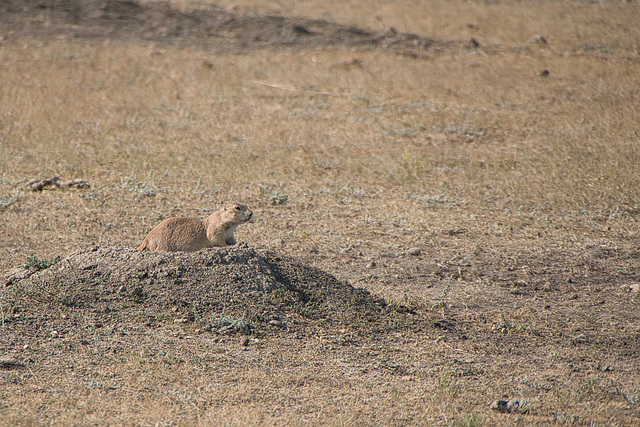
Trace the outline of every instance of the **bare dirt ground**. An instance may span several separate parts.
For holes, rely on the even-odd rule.
[[[625,107],[606,109],[612,124],[623,122],[618,162],[622,169],[594,173],[583,183],[562,165],[547,175],[543,168],[587,150],[549,148],[546,142],[527,151],[526,157],[543,160],[534,167],[508,150],[507,125],[498,114],[482,127],[430,129],[412,123],[412,109],[427,105],[433,115],[445,114],[437,102],[412,101],[403,107],[354,96],[344,101],[348,112],[363,104],[366,114],[400,111],[383,129],[399,147],[410,137],[413,144],[397,152],[385,152],[387,139],[374,148],[337,144],[288,152],[266,172],[252,185],[196,193],[208,169],[192,162],[196,177],[184,185],[185,176],[157,178],[178,156],[168,147],[157,170],[142,151],[146,141],[129,143],[125,135],[110,146],[99,127],[77,122],[83,142],[70,142],[73,156],[88,157],[87,166],[49,166],[48,156],[65,159],[57,142],[31,141],[32,128],[12,118],[14,113],[3,104],[2,131],[3,157],[2,182],[2,271],[7,275],[0,290],[0,425],[300,425],[638,425],[640,419],[640,243],[637,162],[640,140],[625,117],[638,119],[637,89],[615,92]],[[390,28],[373,30],[316,19],[252,12],[232,7],[179,8],[169,2],[7,1],[0,3],[1,45],[27,50],[29,44],[80,45],[105,50],[143,46],[152,61],[182,51],[244,56],[252,52],[310,52],[331,57],[330,71],[358,69],[373,76],[361,59],[390,54],[393,62],[436,60],[454,52],[475,55],[463,73],[529,52],[548,42],[542,39],[507,47],[466,36],[439,39]],[[257,215],[234,247],[183,254],[139,253],[131,249],[160,218],[157,213],[203,216],[198,209],[223,197],[249,203]],[[545,65],[570,58],[623,68],[633,77],[639,62],[622,41],[616,47],[594,44],[537,54],[531,85],[535,105],[527,112],[556,108],[560,118],[566,101],[580,111],[560,124],[579,123],[579,137],[596,140],[602,129],[588,126],[593,104],[610,102],[590,82],[568,91],[569,77],[537,95]],[[324,128],[342,125],[330,112],[342,106],[338,90],[264,83],[240,90],[252,102],[287,105],[286,120],[319,120]],[[23,175],[59,171],[90,178],[92,185],[32,191]],[[121,158],[139,158],[139,171],[149,171],[146,182],[108,172],[125,163]],[[463,152],[486,153],[472,158],[461,181],[446,177]],[[369,154],[399,161],[394,173],[384,174],[363,159]],[[221,131],[229,148],[246,142],[242,129],[230,125]],[[258,175],[264,166],[260,155],[241,157]],[[587,168],[612,154],[594,153],[574,168]],[[221,70],[224,65],[197,57],[198,70]],[[178,111],[177,133],[187,133],[189,114]],[[419,150],[438,152],[433,164],[411,156]],[[499,104],[513,116],[530,104]],[[463,91],[443,88],[443,99],[459,99]],[[384,118],[353,120],[371,130]],[[538,128],[533,118],[519,136],[524,140]],[[574,199],[562,194],[564,185],[583,193]],[[128,114],[125,129],[138,127],[137,116]],[[43,81],[23,83],[47,92],[46,76]],[[101,75],[99,58],[85,66]],[[422,181],[440,188],[435,192],[424,192]],[[439,152],[442,140],[453,149]],[[154,128],[171,127],[161,119]],[[272,129],[275,141],[286,137]],[[427,174],[440,170],[433,183]]]
[[[181,45],[220,50],[239,50],[272,48],[280,46],[290,46],[300,49],[337,45],[356,46],[385,46],[416,54],[422,49],[430,47],[435,43],[428,38],[412,34],[399,34],[394,30],[379,32],[369,31],[352,26],[341,25],[321,20],[254,15],[240,16],[220,8],[201,9],[194,12],[180,12],[167,5],[142,4],[131,1],[118,1],[98,2],[77,0],[73,1],[31,2],[9,1],[2,4],[3,27],[10,37],[19,37],[26,34],[45,38],[57,37],[89,39],[132,40],[177,43]]]

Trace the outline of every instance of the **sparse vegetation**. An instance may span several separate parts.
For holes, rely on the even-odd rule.
[[[62,261],[62,257],[59,255],[53,258],[49,259],[42,259],[38,258],[35,254],[34,256],[30,256],[26,258],[26,262],[23,266],[27,269],[37,271],[45,269],[50,267],[58,262]]]
[[[21,301],[5,299],[3,292],[21,281],[0,288],[0,425],[67,424],[252,425],[634,425],[640,422],[639,263],[640,209],[639,4],[634,1],[433,1],[314,2],[222,0],[215,6],[200,0],[171,0],[165,4],[75,0],[67,2],[9,0],[0,5],[0,229],[0,271],[23,265],[36,275],[64,259],[59,256],[90,245],[136,247],[157,221],[174,215],[204,217],[228,201],[246,202],[256,213],[252,224],[237,232],[237,240],[298,258],[385,299],[379,320],[363,317],[354,303],[338,315],[329,316],[319,307],[282,290],[221,327],[247,334],[250,320],[252,341],[241,349],[236,334],[216,334],[201,327],[213,319],[196,319],[191,306],[172,312],[149,312],[148,297],[131,282],[125,292],[111,291],[133,308],[129,317],[106,309],[87,311],[73,304],[87,288],[71,289],[62,281],[38,282]],[[47,188],[37,192],[24,188],[27,181],[52,177],[90,181],[90,188]],[[490,403],[499,399],[531,402],[531,412],[513,414],[490,410]],[[277,326],[262,318],[264,306],[290,315],[296,322]],[[369,31],[372,37],[368,43],[349,42]],[[167,279],[179,281],[181,272],[167,272]],[[6,354],[20,363],[2,362]]]
[[[239,333],[247,335],[250,334],[255,327],[252,323],[245,319],[228,315],[221,317],[212,319],[212,324],[215,329],[218,333],[225,334]]]

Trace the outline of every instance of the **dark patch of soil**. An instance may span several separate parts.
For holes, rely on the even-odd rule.
[[[258,15],[240,16],[222,9],[214,8],[187,13],[176,10],[164,4],[142,4],[132,1],[56,0],[9,0],[0,3],[0,23],[2,30],[1,36],[8,39],[24,36],[38,37],[47,39],[61,37],[68,38],[108,40],[147,41],[185,45],[196,45],[201,48],[232,51],[281,47],[309,48],[338,45],[392,48],[404,53],[416,56],[423,55],[426,50],[438,44],[430,38],[393,31],[376,32],[319,20]]]

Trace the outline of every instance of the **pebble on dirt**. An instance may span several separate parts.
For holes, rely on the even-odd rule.
[[[526,413],[530,412],[530,405],[527,400],[519,399],[512,399],[510,400],[497,400],[492,403],[490,407],[493,410],[503,413]]]

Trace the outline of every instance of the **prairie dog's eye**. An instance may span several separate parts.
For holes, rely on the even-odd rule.
[[[234,209],[237,210],[241,210],[241,207],[239,206],[235,206]]]

